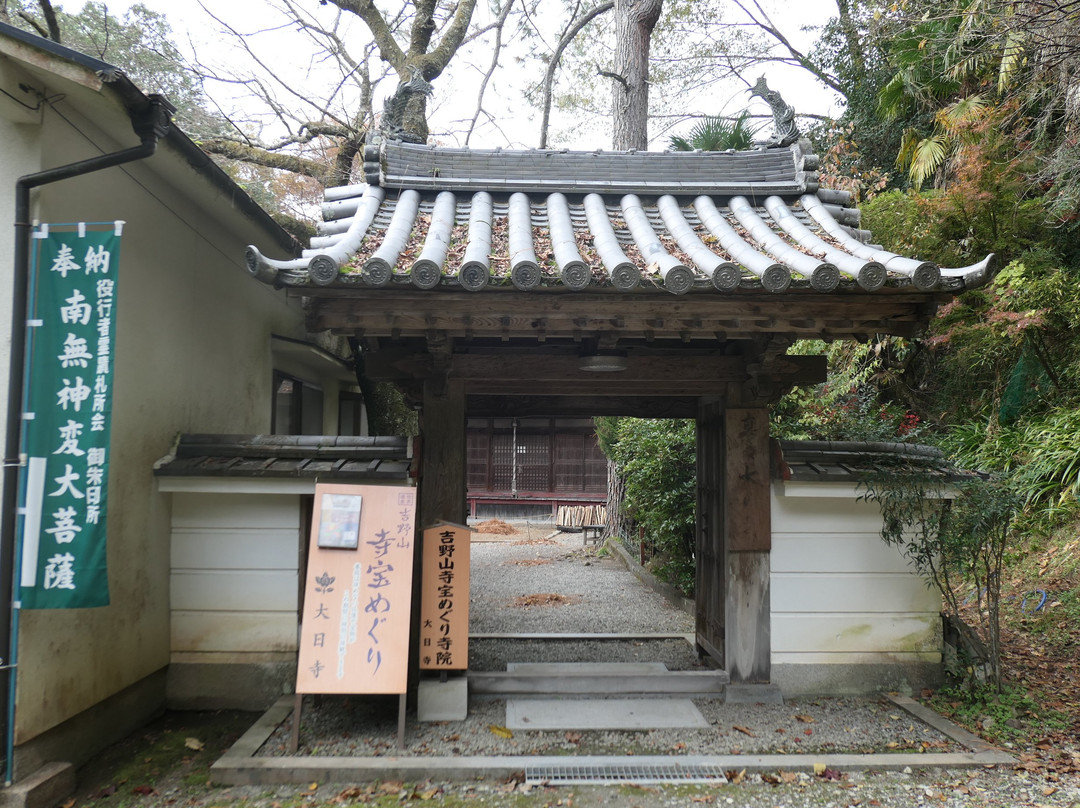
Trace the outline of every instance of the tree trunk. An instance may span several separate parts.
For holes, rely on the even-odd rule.
[[[616,42],[615,67],[612,77],[613,107],[613,148],[617,150],[647,149],[648,143],[647,125],[648,113],[648,67],[651,36],[662,11],[663,0],[614,0]]]
[[[608,499],[607,508],[607,524],[604,534],[604,538],[613,537],[622,539],[623,543],[635,550],[639,549],[635,522],[624,510],[625,480],[618,472],[614,463],[608,459],[607,492]]]

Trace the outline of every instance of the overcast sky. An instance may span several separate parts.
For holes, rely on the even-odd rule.
[[[330,81],[313,60],[301,37],[270,10],[265,0],[234,0],[207,5],[225,21],[244,32],[263,30],[258,39],[275,71],[288,76],[291,87],[304,94],[304,87]],[[475,146],[529,147],[538,145],[538,113],[528,108],[521,93],[529,77],[514,69],[512,53],[500,60],[499,81],[489,88],[484,106],[498,117],[478,127],[469,144]],[[174,29],[176,42],[186,50],[193,48],[202,61],[218,65],[243,64],[246,58],[232,42],[218,34],[218,26],[195,0],[140,0],[145,5],[165,15]],[[438,81],[430,122],[441,142],[462,146],[463,134],[474,111],[476,92],[484,70],[457,58],[451,65],[453,82]],[[771,65],[746,78],[752,82],[761,73],[801,112],[838,115],[840,110],[835,97],[803,71]],[[808,48],[813,36],[800,30],[803,26],[819,24],[836,13],[835,0],[808,0],[798,3],[770,0],[762,3],[797,46]],[[610,148],[610,135],[596,129],[566,138],[558,145],[576,148]],[[225,106],[242,103],[226,85],[210,84],[207,91]],[[717,97],[730,97],[742,91],[741,85],[726,90],[712,88],[710,97],[702,97],[702,112],[718,112],[710,108]],[[317,0],[300,0],[300,6],[325,15],[337,10],[331,5],[319,7]],[[135,0],[108,0],[110,13],[123,13]],[[367,30],[357,19],[349,41],[364,41]],[[488,15],[485,2],[478,3],[474,21]],[[553,119],[554,130],[571,125],[572,121]],[[657,137],[651,148],[663,148],[668,137]],[[265,120],[264,138],[273,135],[273,124]],[[760,101],[761,108],[754,112],[769,112]],[[386,83],[386,92],[392,91],[393,83]],[[294,103],[296,99],[285,98],[284,103]]]

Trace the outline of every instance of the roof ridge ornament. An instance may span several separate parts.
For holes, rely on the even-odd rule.
[[[795,121],[795,112],[794,107],[786,103],[778,91],[770,89],[762,75],[750,89],[750,95],[760,97],[768,103],[772,111],[775,131],[773,138],[763,144],[768,147],[784,147],[795,143],[801,138],[801,133]]]
[[[404,124],[404,117],[406,109],[413,96],[430,96],[433,92],[433,85],[424,79],[420,68],[410,66],[411,79],[399,82],[395,93],[385,100],[383,113],[378,132],[384,140],[394,140],[424,145],[425,139],[406,130]]]

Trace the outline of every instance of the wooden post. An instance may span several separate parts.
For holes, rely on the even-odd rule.
[[[410,690],[415,690],[419,680],[419,633],[423,528],[441,521],[465,524],[467,519],[466,490],[466,459],[465,396],[464,383],[459,380],[429,380],[425,381],[421,419],[421,445],[418,514],[413,575],[413,618],[410,649]]]
[[[293,721],[290,733],[289,748],[289,752],[292,756],[297,754],[299,741],[303,702],[303,694],[295,694],[294,698]]]
[[[749,408],[728,408],[724,414],[724,505],[723,510],[726,581],[725,611],[725,666],[732,683],[768,683],[771,675],[770,605],[771,493],[768,436],[768,410],[763,407]]]
[[[428,526],[439,521],[446,521],[461,524],[467,520],[465,471],[466,465],[465,398],[463,381],[449,380],[441,392],[432,381],[425,382],[421,425],[422,439],[419,502],[419,526]]]
[[[708,655],[721,667],[725,667],[725,626],[726,560],[724,544],[723,455],[723,411],[719,398],[702,399],[699,405],[697,423],[697,471],[695,619],[696,642],[699,655]]]

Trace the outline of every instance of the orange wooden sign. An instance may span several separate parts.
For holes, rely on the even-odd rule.
[[[416,488],[398,486],[319,484],[316,488],[308,559],[296,689],[297,693],[352,693],[401,694],[407,689]]]
[[[420,667],[424,670],[463,670],[468,668],[468,643],[471,529],[450,523],[442,523],[423,530],[421,594]]]

